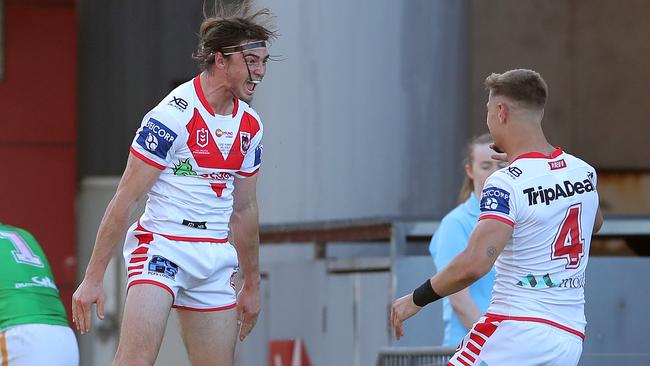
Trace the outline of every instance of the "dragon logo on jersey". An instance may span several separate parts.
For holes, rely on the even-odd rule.
[[[240,133],[241,149],[242,154],[245,155],[247,152],[250,146],[250,133],[241,131]]]
[[[197,175],[188,159],[190,158],[188,158],[184,160],[179,160],[179,163],[174,165],[173,171],[174,175],[184,176],[193,175]]]
[[[202,128],[197,130],[196,131],[196,142],[198,146],[203,148],[207,146],[209,142],[209,132],[206,128]]]

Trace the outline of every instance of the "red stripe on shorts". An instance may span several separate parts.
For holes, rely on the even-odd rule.
[[[490,313],[486,313],[485,316],[492,319],[500,321],[503,320],[526,321],[542,323],[548,324],[563,330],[570,333],[578,336],[584,340],[586,336],[581,332],[558,323],[546,319],[540,318],[530,317],[508,316],[501,315]]]
[[[473,357],[468,353],[464,351],[462,353],[461,351],[461,356],[462,356],[468,359],[469,361],[474,362],[476,359]]]
[[[467,349],[474,353],[474,354],[478,354],[480,353],[480,349],[475,346],[472,343],[468,342],[467,345]]]
[[[130,254],[147,254],[149,248],[144,246],[142,246],[137,248]]]
[[[146,244],[150,244],[150,243],[153,239],[153,234],[149,233],[144,233],[142,234],[136,234],[135,236],[138,240],[138,245]]]
[[[471,366],[470,364],[463,360],[459,358],[457,358],[457,361],[461,362],[464,366]],[[450,366],[456,366],[451,363],[451,361],[447,364]]]
[[[146,279],[141,279],[139,280],[135,280],[129,283],[127,287],[127,293],[129,288],[135,285],[142,284],[148,284],[157,286],[162,288],[169,292],[172,297],[172,304],[175,298],[174,294],[170,287],[160,282],[155,281]]]
[[[476,361],[476,357],[480,355],[482,347],[485,343],[487,338],[488,338],[496,331],[498,324],[501,320],[494,319],[486,316],[483,322],[475,324],[473,328],[470,330],[469,339],[477,344],[478,347],[471,343],[469,340],[463,344],[463,348],[457,351],[448,364],[453,366],[455,362],[459,362],[466,366],[470,366]]]
[[[146,257],[135,257],[130,259],[129,263],[137,263],[145,261],[149,258],[145,256]]]
[[[481,337],[475,333],[471,331],[470,334],[470,339],[477,343],[479,346],[483,346],[484,342],[485,344],[485,339]],[[477,353],[476,351],[475,353]]]
[[[488,338],[493,334],[497,327],[495,324],[489,323],[490,319],[488,318],[487,317],[486,322],[477,324],[474,326],[474,330],[478,333],[483,335],[487,337]]]
[[[233,303],[233,304],[212,308],[197,308],[185,306],[178,305],[174,305],[171,307],[184,310],[188,310],[200,312],[208,312],[217,311],[228,310],[236,307],[237,303]]]

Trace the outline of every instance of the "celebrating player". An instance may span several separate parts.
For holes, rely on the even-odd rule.
[[[99,227],[94,249],[83,280],[73,297],[73,319],[81,333],[90,331],[90,305],[97,302],[97,315],[103,319],[104,296],[102,280],[113,249],[127,229],[129,217],[141,196],[149,192],[145,213],[127,230],[124,253],[128,275],[127,294],[118,349],[114,361],[115,365],[152,365],[157,357],[171,306],[177,310],[184,342],[192,365],[232,365],[237,334],[242,341],[254,327],[260,308],[258,250],[259,242],[256,191],[257,174],[261,162],[263,126],[258,115],[249,105],[257,86],[265,75],[268,57],[266,43],[276,33],[257,22],[271,13],[265,9],[249,16],[207,18],[201,25],[199,47],[196,56],[203,70],[199,75],[175,89],[145,116],[132,144],[125,172]],[[244,280],[241,291],[236,297],[233,278],[240,266]],[[232,229],[233,245],[229,243],[229,223]]]
[[[404,334],[403,321],[414,315],[425,305],[463,289],[487,273],[495,262],[497,274],[491,303],[486,313],[466,335],[449,364],[454,365],[576,365],[580,358],[586,322],[584,312],[584,283],[591,236],[602,224],[602,216],[598,207],[597,180],[594,168],[578,158],[550,145],[546,139],[541,127],[547,95],[546,83],[537,72],[519,69],[489,76],[485,82],[489,95],[487,106],[487,124],[497,149],[507,154],[510,165],[492,174],[486,181],[481,198],[479,222],[472,233],[467,247],[443,270],[426,281],[412,293],[394,301],[390,315],[398,338]]]

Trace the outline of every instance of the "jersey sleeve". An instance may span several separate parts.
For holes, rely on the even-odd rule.
[[[498,171],[489,177],[485,182],[481,197],[479,221],[486,219],[494,219],[508,224],[514,227],[516,222],[516,211],[517,207],[515,197],[515,190],[512,184],[505,179]]]
[[[243,178],[252,176],[257,174],[261,165],[263,148],[262,142],[263,132],[262,122],[259,122],[259,129],[251,139],[250,145],[246,151],[242,165],[240,170],[236,172],[236,177]],[[257,121],[259,121],[259,117],[257,116]]]
[[[145,116],[135,136],[130,149],[131,153],[148,164],[162,170],[169,166],[177,146],[180,142],[180,137],[183,131],[180,125],[173,116],[158,112],[154,109]]]
[[[437,271],[440,271],[448,265],[453,259],[455,257],[466,248],[468,239],[462,225],[458,220],[450,219],[443,219],[432,240],[430,248]]]

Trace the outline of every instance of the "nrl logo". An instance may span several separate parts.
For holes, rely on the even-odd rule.
[[[205,128],[203,128],[196,131],[196,142],[198,146],[203,148],[207,146],[209,141],[209,131]]]
[[[250,133],[246,132],[240,132],[241,151],[244,156],[247,152],[250,146]]]

